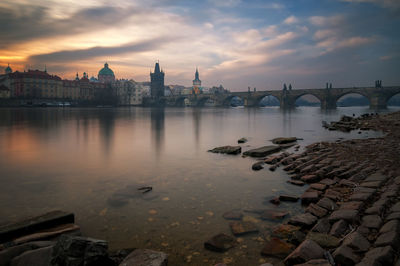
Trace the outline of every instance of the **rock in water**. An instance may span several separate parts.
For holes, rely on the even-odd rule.
[[[281,147],[272,145],[268,146],[264,146],[259,148],[249,150],[243,153],[243,155],[249,156],[252,157],[263,157],[280,151],[281,149]]]
[[[275,138],[271,141],[275,144],[285,144],[295,142],[297,141],[297,138],[295,137],[278,137],[280,138]]]
[[[236,142],[241,143],[246,143],[248,140],[245,138],[243,137],[241,138]]]
[[[232,237],[223,233],[216,235],[204,243],[204,247],[209,250],[213,251],[222,252],[226,251],[236,245],[236,240]]]
[[[105,241],[91,238],[74,236],[66,235],[62,235],[54,247],[52,262],[52,264],[57,265],[71,266],[76,265],[83,265],[92,266],[99,265],[103,266],[113,265],[111,260],[108,255],[108,243]]]
[[[268,241],[261,252],[261,254],[267,256],[271,256],[280,258],[284,258],[294,250],[295,246],[291,244],[281,240],[277,238],[273,238],[269,241]]]
[[[127,256],[119,266],[167,266],[168,262],[168,255],[162,252],[155,251],[147,249],[136,249]]]
[[[241,152],[241,147],[239,146],[220,146],[222,147],[217,147],[211,150],[208,151],[214,153],[232,154],[240,154]]]
[[[303,263],[310,260],[315,259],[323,259],[324,257],[324,249],[321,248],[318,244],[311,240],[307,239],[306,239],[290,254],[287,256],[284,262],[287,265],[293,265]]]
[[[232,222],[229,224],[232,232],[235,236],[242,235],[250,233],[258,232],[258,230],[256,226],[251,222]]]
[[[252,165],[252,170],[257,171],[263,169],[264,167],[263,168],[264,163],[262,160],[261,162],[257,162]]]

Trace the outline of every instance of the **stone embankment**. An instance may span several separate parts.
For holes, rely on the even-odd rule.
[[[269,163],[276,167],[283,166],[290,176],[289,184],[302,186],[309,185],[304,193],[299,197],[305,209],[303,214],[291,217],[288,222],[277,227],[273,232],[274,238],[268,242],[262,253],[268,256],[285,255],[283,262],[288,265],[394,265],[400,262],[398,250],[400,246],[400,143],[400,112],[384,115],[365,115],[359,118],[346,117],[341,119],[341,123],[331,123],[328,128],[346,131],[366,129],[384,131],[385,137],[377,138],[315,143],[307,147],[303,153],[286,155],[272,156],[266,159],[264,163]],[[267,249],[278,241],[283,248],[274,254]],[[285,195],[281,195],[271,202],[278,204],[280,200],[295,200]]]

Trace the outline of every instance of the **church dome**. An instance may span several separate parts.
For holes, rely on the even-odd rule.
[[[105,63],[104,66],[105,67],[101,69],[98,74],[99,76],[101,75],[110,76],[114,76],[114,72],[108,67],[108,63]]]
[[[5,73],[7,74],[12,73],[12,70],[10,66],[8,65],[5,69]]]

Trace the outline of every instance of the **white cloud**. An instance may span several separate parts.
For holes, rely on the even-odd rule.
[[[285,19],[283,23],[286,24],[295,24],[299,22],[298,18],[297,18],[294,16],[289,16],[289,17]]]

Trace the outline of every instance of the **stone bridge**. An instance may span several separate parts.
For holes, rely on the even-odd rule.
[[[181,95],[164,97],[163,102],[164,100],[166,106],[185,106],[185,99],[189,100],[192,106],[203,107],[208,100],[213,100],[216,106],[230,106],[230,103],[233,97],[238,97],[242,99],[245,107],[254,107],[259,106],[260,101],[266,96],[274,96],[279,100],[281,108],[294,108],[297,99],[305,95],[312,95],[319,99],[322,109],[332,109],[336,108],[337,102],[342,96],[353,93],[365,96],[369,101],[371,109],[379,109],[386,108],[388,100],[395,95],[400,93],[400,86],[394,86],[390,87],[356,87],[350,88],[308,89],[276,90],[249,92],[235,92],[216,94]]]

